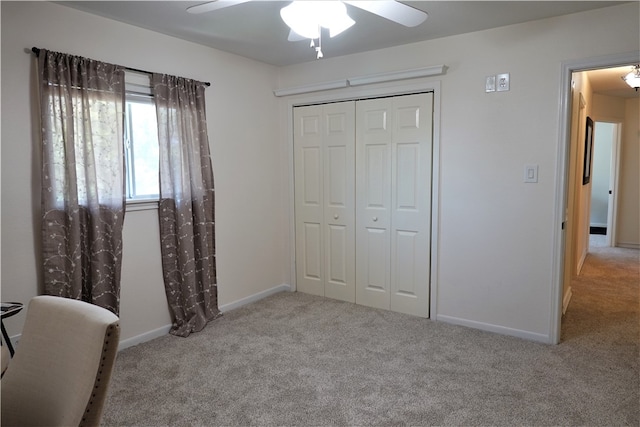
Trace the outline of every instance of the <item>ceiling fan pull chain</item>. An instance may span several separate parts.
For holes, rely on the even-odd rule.
[[[315,49],[317,53],[317,59],[321,59],[323,57],[322,48],[322,29],[319,25],[318,27],[318,45]]]

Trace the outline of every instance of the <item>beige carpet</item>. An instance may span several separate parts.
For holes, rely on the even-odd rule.
[[[574,285],[574,296],[563,323],[561,345],[552,346],[297,293],[282,293],[225,314],[202,331],[186,339],[166,336],[119,353],[103,421],[107,425],[186,426],[255,426],[468,425],[540,425],[639,426],[639,347],[638,250],[596,249],[589,255],[581,277]]]

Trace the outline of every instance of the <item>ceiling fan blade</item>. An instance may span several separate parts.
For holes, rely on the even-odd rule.
[[[193,6],[186,8],[187,12],[194,14],[198,14],[212,11],[232,6],[250,1],[251,0],[216,0]]]
[[[426,20],[428,16],[426,12],[419,10],[396,1],[377,1],[342,1],[345,3],[364,10],[405,26],[410,27],[414,27],[420,24]]]
[[[290,30],[288,37],[288,41],[292,41],[292,42],[304,40],[309,40],[292,30]]]

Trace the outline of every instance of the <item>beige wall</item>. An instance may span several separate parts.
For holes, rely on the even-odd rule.
[[[584,143],[584,123],[588,113],[587,107],[590,107],[591,93],[588,80],[585,72],[574,72],[571,77],[570,130],[568,156],[566,215],[563,284],[563,314],[571,297],[571,279],[578,274],[583,258],[580,258],[584,252],[584,237],[581,237],[581,231],[584,224],[584,219],[580,208],[583,191],[582,186]]]
[[[585,72],[582,72],[582,84],[574,89],[584,96],[587,106],[579,111],[576,132],[572,132],[572,137],[578,137],[571,143],[576,145],[576,154],[577,166],[576,209],[575,213],[570,219],[575,221],[576,225],[575,232],[575,269],[574,274],[578,275],[587,255],[589,246],[590,208],[592,181],[587,184],[582,184],[582,179],[585,167],[584,160],[586,129],[586,118],[592,116],[593,102],[593,94],[590,82]]]
[[[587,12],[348,56],[295,65],[281,69],[279,87],[286,88],[365,75],[444,64],[449,67],[445,75],[415,81],[439,81],[441,86],[439,133],[439,207],[437,275],[435,285],[437,296],[435,318],[543,341],[549,340],[556,325],[551,324],[554,290],[554,229],[561,224],[554,224],[555,198],[562,178],[557,176],[559,144],[564,144],[559,135],[561,71],[563,62],[609,54],[638,51],[638,38],[627,35],[638,34],[638,7],[635,3]],[[510,72],[512,89],[508,92],[488,94],[484,92],[485,76]],[[539,183],[523,184],[523,169],[526,164],[539,164]],[[329,91],[337,98],[349,93],[348,89]],[[323,48],[327,53],[331,48],[329,42]]]
[[[616,97],[594,93],[593,96],[593,113],[594,120],[600,121],[619,122],[623,122],[625,119],[625,98]]]
[[[640,99],[627,99],[625,103],[625,117],[621,147],[619,179],[619,197],[617,227],[617,242],[619,246],[640,248],[640,107]]]
[[[286,167],[278,148],[278,123],[277,102],[272,93],[276,82],[277,68],[149,31],[88,14],[49,2],[2,2],[2,158],[1,163],[2,207],[1,284],[3,301],[27,301],[38,292],[39,270],[37,257],[39,237],[37,151],[37,125],[34,133],[33,88],[34,58],[28,51],[33,46],[71,53],[131,67],[188,77],[213,83],[206,91],[208,124],[216,187],[216,216],[218,275],[220,305],[230,304],[288,282],[288,251],[282,218],[287,215],[283,197],[281,170]],[[167,327],[170,323],[162,279],[157,216],[157,210],[129,212],[125,216],[121,302],[122,339],[126,339]],[[24,317],[23,313],[6,321],[10,335],[20,333]]]

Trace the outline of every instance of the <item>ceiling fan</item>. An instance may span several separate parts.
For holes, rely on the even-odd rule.
[[[281,9],[281,17],[291,29],[288,40],[295,41],[311,39],[311,47],[315,47],[318,59],[323,56],[321,48],[321,34],[320,27],[329,29],[330,37],[334,37],[352,26],[355,22],[348,16],[346,5],[358,8],[407,27],[414,27],[425,21],[428,17],[427,13],[394,0],[354,1],[345,1],[294,1]],[[215,0],[186,8],[189,13],[198,14],[213,11],[247,2],[253,0]],[[314,39],[318,39],[318,46],[315,45]]]

